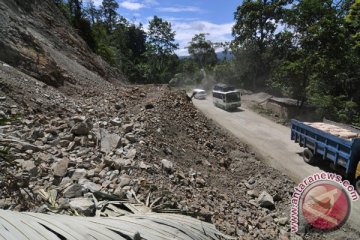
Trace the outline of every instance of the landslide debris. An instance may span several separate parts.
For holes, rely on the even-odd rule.
[[[222,232],[244,239],[290,239],[289,216],[290,199],[294,183],[284,175],[262,163],[242,144],[224,132],[201,114],[188,99],[184,91],[174,91],[163,85],[119,87],[102,94],[91,94],[70,98],[62,95],[50,87],[47,90],[51,97],[44,96],[39,85],[38,104],[22,105],[25,100],[21,94],[12,94],[11,98],[3,92],[0,98],[0,114],[3,124],[0,128],[0,140],[3,152],[0,170],[0,209],[24,210],[93,216],[96,212],[94,199],[126,200],[135,203],[143,202],[157,212],[175,212],[190,215],[206,221],[213,222]],[[113,216],[113,212],[105,210],[100,215]],[[56,101],[51,100],[56,95]]]

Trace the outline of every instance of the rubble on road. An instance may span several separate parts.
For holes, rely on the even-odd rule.
[[[6,99],[0,103],[0,111],[5,113],[5,124],[0,129],[0,142],[6,143],[6,160],[0,163],[0,205],[2,209],[25,210],[43,212],[50,211],[63,214],[98,215],[105,216],[124,215],[122,211],[110,204],[99,208],[97,201],[103,200],[148,205],[154,212],[175,212],[193,216],[201,220],[213,222],[223,233],[245,239],[285,239],[290,230],[289,221],[283,217],[288,216],[294,183],[281,173],[265,165],[246,150],[248,148],[226,133],[203,116],[187,99],[185,91],[172,91],[166,86],[149,85],[118,88],[114,91],[101,94],[86,94],[87,97],[81,97],[52,102],[41,99],[42,104],[33,105],[31,109],[19,105],[15,108]],[[46,111],[41,107],[50,104]]]

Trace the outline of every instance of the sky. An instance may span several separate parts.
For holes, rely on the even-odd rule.
[[[231,30],[234,23],[234,13],[237,7],[241,4],[241,0],[236,1],[234,0],[184,0],[180,1],[170,0],[117,0],[119,6],[118,13],[129,20],[131,22],[142,23],[146,29],[149,21],[155,15],[171,23],[172,24],[172,28],[176,33],[175,39],[179,46],[179,50],[175,51],[180,56],[188,55],[186,47],[196,33],[208,33],[207,39],[208,39],[214,42],[232,41]],[[102,0],[93,0],[96,6],[101,5]]]

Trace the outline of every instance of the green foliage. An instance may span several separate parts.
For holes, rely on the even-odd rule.
[[[239,87],[243,87],[242,84],[237,81],[238,79],[236,68],[235,63],[232,61],[225,61],[218,64],[213,68],[213,72],[215,79],[219,82],[226,83],[238,86]]]
[[[101,21],[101,13],[102,15],[101,9],[98,9],[96,8],[94,3],[93,0],[89,0],[87,3],[87,5],[83,10],[85,16],[90,22],[93,26],[96,23]]]
[[[201,33],[199,34],[195,34],[188,46],[188,51],[190,55],[194,60],[194,62],[198,64],[201,68],[203,68],[209,65],[215,65],[217,61],[217,58],[214,47],[212,42],[208,40],[206,40],[206,35],[205,33]]]
[[[150,22],[149,20],[148,39],[149,48],[155,54],[160,56],[173,54],[176,49],[178,48],[178,44],[175,43],[175,33],[176,32],[172,31],[171,23],[165,21],[161,18],[154,16],[152,20]]]
[[[345,23],[346,23],[350,33],[351,38],[353,42],[353,47],[357,52],[360,56],[360,0],[355,0],[355,1],[351,6],[349,14],[345,17]]]
[[[66,18],[67,19],[70,21],[70,12],[69,5],[65,2],[63,1],[65,0],[55,0],[55,4],[57,5],[59,9],[63,14]]]
[[[317,0],[287,1],[273,0],[262,1],[258,0],[244,0],[235,13],[235,24],[233,28],[234,40],[231,45],[235,57],[234,61],[236,68],[229,66],[225,68],[216,66],[215,68],[219,76],[233,69],[235,78],[231,81],[235,81],[247,88],[257,89],[268,86],[286,96],[297,99],[300,107],[306,102],[319,106],[319,114],[333,120],[360,125],[360,38],[360,0],[343,0],[345,1]],[[280,32],[278,23],[282,24]]]
[[[155,16],[149,23],[148,36],[147,40],[145,58],[146,56],[146,66],[144,66],[145,74],[148,82],[163,83],[167,83],[172,77],[175,73],[178,62],[178,58],[173,52],[178,48],[178,44],[175,43],[175,33],[171,27],[171,23],[165,21],[161,18]]]
[[[271,71],[271,67],[274,58],[271,54],[271,48],[274,43],[275,33],[278,23],[282,21],[286,16],[287,11],[286,6],[293,1],[289,0],[268,0],[264,1],[256,0],[245,0],[237,9],[235,13],[235,24],[233,28],[233,33],[234,39],[232,43],[232,49],[235,54],[236,60],[240,65],[241,71],[238,75],[239,75],[245,87],[254,89],[263,88],[267,79],[269,78]]]
[[[103,0],[102,3],[101,9],[105,24],[109,33],[112,31],[116,24],[117,18],[118,15],[116,11],[119,6],[116,0]]]

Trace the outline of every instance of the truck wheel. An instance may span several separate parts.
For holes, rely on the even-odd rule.
[[[312,164],[312,165],[316,163],[316,158],[312,151],[309,149],[305,149],[303,152],[303,159],[306,163],[311,164]]]

